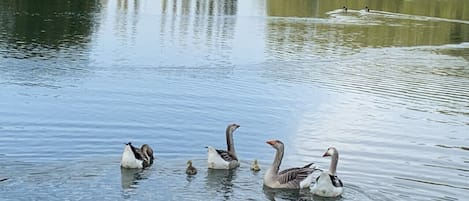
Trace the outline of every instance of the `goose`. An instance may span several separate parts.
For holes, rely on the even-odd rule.
[[[261,169],[259,164],[258,161],[259,160],[254,160],[252,164],[251,165],[251,170],[255,172],[261,171],[259,170]]]
[[[219,150],[214,148],[210,146],[206,147],[208,148],[208,168],[211,169],[233,169],[239,167],[240,164],[237,157],[234,146],[233,137],[233,133],[236,129],[240,127],[240,125],[236,124],[229,124],[226,129],[227,150]]]
[[[188,166],[186,170],[186,174],[190,175],[194,175],[197,174],[197,170],[196,168],[192,166],[192,160],[188,160],[187,163]]]
[[[126,145],[122,155],[121,163],[121,167],[126,168],[144,168],[148,167],[152,165],[154,159],[153,155],[153,151],[148,144],[143,144],[140,149],[135,147],[130,143],[132,142],[127,142]]]
[[[370,12],[370,10],[368,6],[365,6],[365,10],[366,12]]]
[[[329,171],[324,171],[316,178],[316,182],[311,189],[311,192],[314,194],[325,197],[337,197],[343,193],[343,184],[341,180],[337,176],[336,171],[339,155],[337,149],[333,147],[329,147],[322,157],[331,156],[331,161]]]
[[[275,158],[271,167],[267,171],[264,176],[264,185],[271,188],[295,189],[308,188],[314,180],[312,173],[317,169],[311,162],[303,167],[298,167],[286,169],[280,172],[279,173],[279,168],[281,164],[284,153],[284,144],[279,140],[271,140],[266,142],[276,149],[276,153]]]

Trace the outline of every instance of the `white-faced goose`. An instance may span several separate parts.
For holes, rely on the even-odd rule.
[[[236,129],[240,127],[240,125],[235,124],[231,124],[227,126],[226,131],[227,150],[219,150],[214,148],[210,146],[206,147],[208,148],[208,168],[211,169],[232,169],[240,166],[238,165],[240,164],[235,151],[233,139],[233,134]]]
[[[336,171],[339,155],[337,150],[333,147],[329,147],[325,153],[324,153],[323,157],[330,156],[331,160],[329,171],[324,171],[316,178],[316,182],[311,189],[311,192],[314,194],[325,197],[337,197],[343,193],[343,184],[341,180],[337,176]]]
[[[313,163],[308,164],[303,167],[290,168],[279,172],[279,168],[281,164],[284,153],[284,145],[281,141],[277,140],[271,140],[266,142],[276,149],[276,153],[275,158],[271,167],[267,171],[264,176],[264,185],[271,188],[297,189],[304,188],[308,188],[311,184],[314,179],[312,174],[316,169]]]
[[[134,147],[131,143],[131,142],[127,143],[126,144],[126,145],[122,155],[121,163],[121,167],[126,168],[145,168],[151,166],[154,160],[153,151],[148,144],[144,144],[139,148]]]

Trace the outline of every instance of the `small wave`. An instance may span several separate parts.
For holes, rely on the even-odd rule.
[[[460,149],[465,151],[469,151],[469,147],[461,146],[454,146],[444,145],[438,144],[434,146],[445,148],[454,149]]]
[[[371,14],[374,14],[383,16],[388,18],[405,19],[423,21],[440,21],[447,22],[458,23],[469,24],[469,21],[452,19],[443,18],[427,16],[422,16],[406,14],[389,12],[383,11],[370,11]]]
[[[448,187],[461,189],[465,190],[469,190],[469,187],[459,186],[449,184],[445,183],[443,183],[432,181],[417,179],[410,178],[398,177],[394,177],[397,179],[409,181],[421,183],[427,184],[440,186],[444,186]]]

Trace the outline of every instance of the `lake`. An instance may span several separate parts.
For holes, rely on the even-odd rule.
[[[45,1],[5,0],[0,2],[0,167],[0,200],[317,200],[439,200],[443,201],[466,200],[469,193],[469,0],[401,0],[391,1],[369,0],[171,0],[137,0]],[[275,151],[265,141],[278,138],[285,143],[286,151],[281,168],[302,166],[312,161],[324,170],[328,168],[330,159],[321,157],[329,146],[337,147],[340,154],[338,173],[346,188],[341,197],[330,199],[313,196],[307,189],[299,191],[275,190],[263,187],[263,175],[272,163]],[[207,145],[225,150],[225,127],[231,123],[241,124],[233,139],[242,165],[235,171],[216,171],[206,169]],[[157,158],[153,166],[144,170],[120,170],[120,159],[125,143],[130,141],[136,145],[151,144]],[[194,176],[185,175],[186,161],[191,159],[199,172]],[[260,160],[261,172],[251,172],[250,164],[255,159]]]

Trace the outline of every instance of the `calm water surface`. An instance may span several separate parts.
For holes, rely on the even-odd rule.
[[[466,200],[469,193],[469,0],[430,1],[426,0],[392,1],[365,0],[349,1],[309,0],[162,0],[40,1],[0,1],[0,175],[0,195],[1,200],[347,200]],[[312,196],[308,191],[285,191],[262,188],[262,177],[274,157],[274,150],[264,142],[270,139],[280,139],[287,145],[283,168],[314,162],[324,169],[328,167],[329,159],[319,157],[330,146],[336,146],[340,152],[338,173],[345,184],[345,192],[341,198],[327,199]],[[206,167],[206,145],[225,148],[224,129],[232,121],[241,125],[234,138],[243,165],[235,171],[209,171]],[[124,144],[129,141],[138,144],[147,143],[153,146],[157,160],[151,168],[144,170],[120,170],[119,163]],[[200,171],[195,177],[187,177],[184,172],[186,162],[189,158]],[[251,172],[248,165],[257,158],[263,169],[258,173]],[[366,4],[372,9],[369,13],[362,10]],[[345,4],[349,9],[346,14],[341,9]]]

